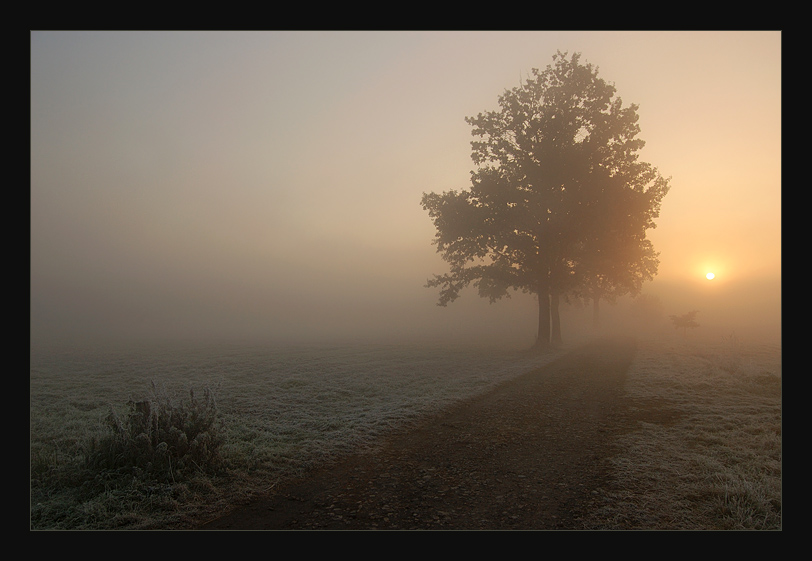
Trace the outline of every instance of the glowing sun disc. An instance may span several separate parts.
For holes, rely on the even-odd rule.
[[[706,274],[706,278],[709,280],[711,280],[715,277],[714,273],[710,272]]]

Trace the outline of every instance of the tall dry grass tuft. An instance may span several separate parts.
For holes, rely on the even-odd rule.
[[[116,413],[112,408],[107,418],[108,434],[89,438],[86,454],[86,467],[96,471],[123,471],[134,472],[160,482],[174,482],[187,478],[194,472],[215,473],[220,466],[219,452],[224,440],[217,422],[217,408],[213,391],[204,388],[202,397],[198,398],[191,388],[187,400],[175,400],[164,391],[158,389],[153,382],[150,398],[138,401],[130,400],[128,413],[123,416]]]
[[[31,446],[31,528],[68,529],[153,528],[156,520],[163,520],[163,527],[170,527],[174,520],[182,524],[187,503],[210,502],[218,492],[213,482],[222,471],[224,464],[220,453],[225,440],[213,390],[206,388],[199,396],[191,388],[186,399],[176,399],[152,383],[148,398],[137,400],[130,399],[122,413],[112,407],[97,431],[76,442],[69,451],[61,451],[58,446]]]

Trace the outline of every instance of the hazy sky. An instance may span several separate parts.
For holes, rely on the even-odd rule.
[[[667,314],[727,304],[711,321],[762,322],[764,308],[779,322],[781,183],[781,33],[769,32],[32,32],[31,36],[31,339],[54,336],[318,338],[328,336],[409,336],[464,332],[475,324],[505,335],[535,339],[536,308],[526,297],[489,305],[471,291],[447,308],[436,307],[437,291],[422,287],[429,276],[448,270],[431,244],[435,229],[419,202],[423,192],[470,188],[472,130],[463,117],[498,108],[497,96],[524,80],[532,68],[546,68],[557,50],[577,52],[600,69],[599,76],[614,83],[625,104],[638,103],[644,158],[673,180],[656,229],[648,233],[661,255],[660,275],[647,291],[660,294]]]

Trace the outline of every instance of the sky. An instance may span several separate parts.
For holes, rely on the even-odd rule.
[[[661,260],[658,277],[642,290],[660,299],[665,315],[699,309],[698,323],[708,332],[780,336],[781,268],[781,33],[777,31],[536,31],[532,32],[384,31],[131,32],[35,31],[31,33],[30,340],[251,339],[275,341],[364,340],[508,340],[533,343],[538,311],[531,294],[489,304],[472,289],[446,308],[437,306],[437,290],[425,288],[426,279],[449,270],[432,244],[435,228],[419,203],[423,193],[470,188],[472,130],[464,118],[498,108],[498,95],[520,84],[534,68],[544,69],[557,51],[581,52],[581,60],[598,66],[600,77],[614,84],[625,105],[638,104],[642,158],[672,180],[655,229],[648,232]],[[563,311],[564,339],[585,311],[574,306]]]

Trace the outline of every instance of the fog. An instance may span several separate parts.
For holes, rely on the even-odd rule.
[[[780,338],[781,316],[781,33],[773,32],[36,32],[31,33],[31,137],[30,332],[32,342],[166,339],[213,339],[285,341],[477,341],[530,346],[536,337],[537,307],[533,296],[520,293],[491,305],[471,290],[447,307],[437,307],[438,292],[424,287],[427,278],[448,270],[433,246],[434,227],[420,204],[421,193],[470,188],[470,127],[463,118],[497,107],[497,97],[537,68],[546,68],[556,50],[575,52],[600,68],[600,77],[614,83],[625,104],[638,103],[644,158],[672,180],[657,226],[649,235],[661,257],[660,274],[642,290],[662,303],[655,329],[668,331],[668,315],[699,309],[697,335]],[[651,333],[653,323],[642,325],[628,297],[613,305],[601,303],[602,325]],[[591,330],[591,308],[563,306],[563,337],[576,337]]]

